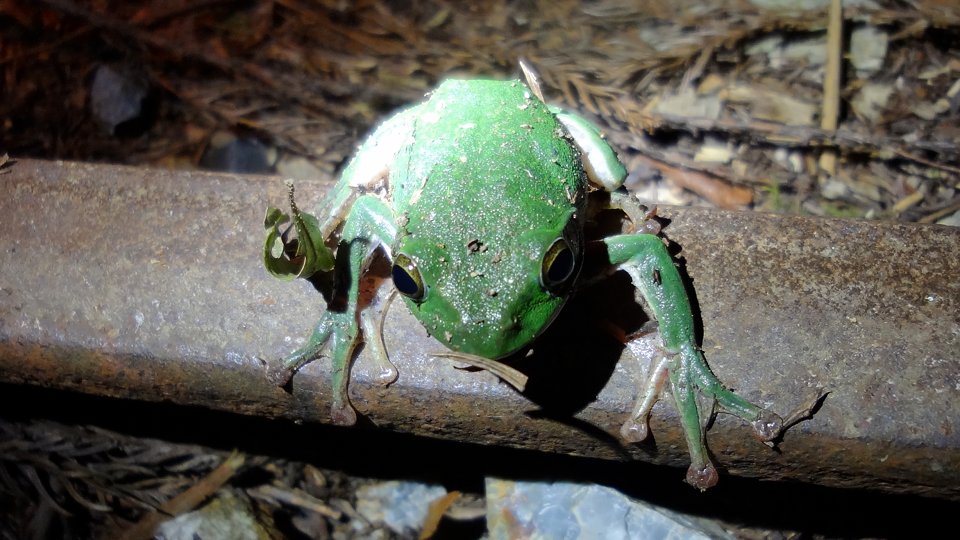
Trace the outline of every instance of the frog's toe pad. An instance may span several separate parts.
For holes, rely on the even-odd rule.
[[[783,431],[783,419],[778,415],[769,411],[763,410],[756,420],[752,422],[752,426],[757,434],[763,442],[767,442],[772,441],[778,437]]]
[[[395,382],[398,379],[399,375],[397,368],[392,365],[384,365],[380,367],[379,372],[376,377],[376,381],[383,386],[388,386]]]
[[[638,443],[643,441],[649,436],[649,428],[646,419],[638,421],[635,419],[630,419],[623,424],[620,430],[621,437],[628,442],[633,443]]]
[[[718,481],[718,474],[716,469],[710,462],[704,466],[698,467],[692,464],[688,469],[686,476],[686,482],[690,485],[702,491],[714,486]]]
[[[347,404],[342,406],[332,406],[331,411],[331,420],[335,425],[346,426],[354,426],[357,422],[357,416],[356,412],[351,405]]]

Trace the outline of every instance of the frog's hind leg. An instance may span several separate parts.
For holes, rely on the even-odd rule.
[[[617,190],[623,183],[627,175],[626,170],[613,149],[604,139],[603,134],[595,125],[578,115],[555,106],[549,106],[550,111],[554,113],[557,119],[565,128],[574,144],[581,153],[581,162],[589,180],[592,184],[609,192]]]
[[[627,234],[605,238],[609,262],[628,272],[635,287],[640,291],[658,323],[663,352],[666,356],[651,372],[651,378],[646,384],[634,415],[623,428],[629,432],[636,426],[645,425],[650,406],[656,401],[665,370],[670,381],[671,391],[678,411],[690,454],[691,464],[686,480],[697,488],[706,489],[717,481],[716,469],[710,461],[705,440],[705,422],[713,413],[713,399],[721,409],[750,422],[763,440],[770,440],[782,432],[782,422],[778,416],[748,401],[725,388],[710,370],[696,342],[693,317],[685,288],[678,271],[662,240],[654,234]],[[699,403],[701,396],[707,400],[708,405]]]
[[[333,296],[305,346],[301,348],[282,361],[280,372],[272,378],[281,385],[296,371],[319,356],[321,351],[329,341],[332,355],[332,395],[331,418],[336,424],[349,425],[356,423],[356,413],[348,399],[349,374],[353,356],[361,337],[359,302],[362,276],[372,255],[378,246],[391,244],[396,233],[390,209],[380,200],[372,196],[360,196],[355,202],[343,226],[337,250],[334,272]],[[376,327],[364,324],[368,328]]]

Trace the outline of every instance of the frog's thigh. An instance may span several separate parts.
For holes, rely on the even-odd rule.
[[[383,246],[389,256],[389,247],[393,244],[396,234],[395,214],[385,203],[375,196],[365,195],[357,199],[341,234],[343,239],[351,242],[351,254],[356,248],[358,260],[350,263],[351,277],[348,304],[350,310],[357,311],[363,338],[367,343],[378,368],[377,380],[382,384],[389,384],[395,381],[399,374],[397,369],[389,360],[383,340],[381,315],[383,307],[377,300],[374,305],[361,310],[359,306],[359,281],[373,253],[379,246]]]
[[[620,267],[630,275],[634,286],[641,292],[658,323],[659,331],[665,350],[671,353],[679,353],[683,345],[694,345],[693,321],[685,288],[672,258],[660,238],[651,234],[614,235],[603,240],[607,247],[609,262]]]
[[[365,195],[357,198],[352,208],[341,232],[341,242],[369,244],[367,251],[371,251],[381,244],[388,246],[392,244],[396,235],[396,226],[393,211],[380,199],[371,195]],[[365,254],[362,263],[370,254]]]
[[[350,187],[365,190],[375,189],[378,183],[388,178],[400,150],[414,142],[414,123],[420,107],[415,107],[404,111],[391,118],[379,127],[373,133],[360,147],[343,174],[343,179]]]
[[[356,414],[349,402],[347,391],[352,358],[360,337],[360,326],[371,328],[365,319],[370,314],[360,311],[359,300],[360,280],[370,258],[377,247],[382,244],[388,245],[392,243],[396,233],[392,211],[380,200],[372,196],[361,196],[355,202],[341,232],[341,240],[338,252],[335,297],[345,297],[346,305],[344,311],[333,311],[328,308],[321,323],[320,328],[327,324],[332,328],[332,366],[333,402],[331,414],[336,424],[351,425],[356,422]]]
[[[579,116],[556,107],[550,107],[557,119],[567,130],[581,154],[581,160],[590,182],[608,191],[614,191],[622,185],[626,177],[626,170],[613,149],[602,136],[598,128],[583,118]]]
[[[350,243],[350,254],[348,296],[348,310],[357,311],[364,338],[368,343],[380,371],[377,379],[384,384],[392,383],[398,376],[397,370],[388,359],[383,341],[381,319],[380,302],[374,301],[375,308],[359,309],[359,281],[373,253],[381,245],[388,251],[396,236],[395,218],[391,209],[381,200],[373,196],[366,195],[358,198],[341,233],[342,240]],[[383,296],[378,291],[378,297]]]

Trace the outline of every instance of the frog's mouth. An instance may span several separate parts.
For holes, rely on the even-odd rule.
[[[429,332],[442,343],[452,350],[495,360],[510,356],[531,343],[550,325],[560,312],[566,301],[566,297],[536,295],[536,300],[521,297],[501,308],[494,314],[490,312],[471,318],[470,314],[458,310],[449,302],[434,296],[429,315],[421,310],[419,314]],[[413,305],[410,309],[419,310],[424,306]]]
[[[518,322],[515,332],[517,336],[516,343],[506,352],[495,358],[501,359],[514,354],[530,344],[542,334],[551,325],[561,312],[569,296],[558,297],[552,296],[545,298],[542,306],[527,312],[526,321]]]
[[[431,354],[435,357],[445,358],[491,372],[515,388],[518,392],[524,392],[528,379],[526,375],[512,367],[498,361],[516,353],[521,350],[537,337],[550,325],[560,312],[566,302],[566,296],[553,308],[553,313],[535,334],[531,338],[520,337],[515,340],[519,345],[511,349],[506,340],[496,347],[505,352],[496,356],[486,355],[479,351],[467,350],[466,347],[460,346],[460,340],[447,343],[453,350]],[[495,340],[489,338],[465,339],[461,341],[476,343],[490,343]],[[511,324],[514,329],[514,333],[519,335],[522,323],[514,320]],[[510,332],[502,332],[501,337],[510,334]]]

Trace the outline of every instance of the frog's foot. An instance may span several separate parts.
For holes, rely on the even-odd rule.
[[[718,483],[718,473],[709,456],[705,432],[716,409],[733,414],[749,422],[763,443],[770,443],[781,435],[785,425],[780,416],[753,404],[725,388],[709,369],[698,348],[692,345],[685,345],[677,352],[662,349],[660,359],[653,365],[631,416],[623,425],[620,432],[622,437],[629,442],[640,442],[649,435],[648,419],[651,410],[669,381],[690,455],[690,465],[686,475],[686,482],[702,491]]]
[[[785,423],[779,415],[750,402],[726,388],[710,370],[699,350],[689,346],[689,352],[683,354],[686,369],[690,371],[697,389],[705,396],[715,401],[720,410],[738,417],[750,423],[756,434],[762,442],[769,443],[779,437],[785,428]]]
[[[354,425],[358,416],[350,403],[347,395],[350,365],[354,350],[359,340],[359,326],[355,316],[344,312],[327,311],[324,313],[305,346],[299,349],[286,358],[277,366],[268,371],[268,378],[280,386],[285,386],[300,368],[318,358],[325,345],[330,341],[332,360],[332,393],[331,420],[337,425]]]
[[[691,464],[687,474],[687,482],[703,491],[717,482],[716,470],[709,458],[705,440],[706,419],[717,409],[736,416],[750,423],[760,440],[771,445],[788,426],[780,416],[748,401],[725,387],[710,370],[699,349],[692,345],[682,347],[676,363],[669,367],[672,390],[687,439],[691,460]],[[698,398],[705,398],[709,404],[698,403]]]
[[[717,480],[716,470],[709,458],[705,434],[710,419],[717,408],[751,423],[762,442],[774,442],[786,427],[779,416],[756,405],[726,389],[710,370],[695,340],[693,319],[683,281],[661,238],[653,234],[626,234],[605,238],[609,263],[626,271],[642,294],[659,325],[660,336],[663,349],[672,353],[654,369],[632,418],[622,430],[625,437],[632,440],[646,435],[646,417],[666,374],[669,381],[691,460],[687,481],[701,490],[711,487]],[[635,223],[655,222],[653,214],[641,212],[626,194],[611,194],[611,203],[619,204]]]
[[[703,491],[715,485],[718,480],[718,475],[715,467],[709,457],[705,432],[708,422],[704,419],[713,413],[712,400],[708,411],[701,403],[701,398],[717,399],[710,391],[705,391],[698,385],[699,365],[706,366],[698,350],[694,346],[682,347],[680,352],[671,358],[667,369],[673,395],[687,443],[691,462],[686,475],[686,480],[688,484]],[[701,397],[700,392],[706,395]]]

